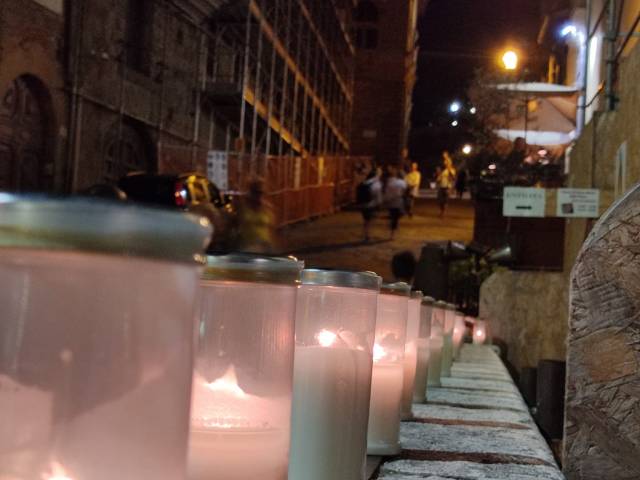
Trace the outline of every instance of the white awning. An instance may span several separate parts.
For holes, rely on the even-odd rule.
[[[565,132],[552,131],[528,130],[525,136],[525,131],[517,129],[499,129],[494,132],[500,137],[512,141],[519,137],[526,138],[527,144],[550,148],[570,144],[576,137],[576,130],[567,133]]]

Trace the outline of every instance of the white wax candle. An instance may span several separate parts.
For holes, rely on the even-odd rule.
[[[400,449],[399,440],[400,413],[403,383],[403,363],[378,362],[373,364],[371,395],[367,442],[367,453],[371,455],[393,455],[399,453]]]
[[[450,377],[453,360],[453,345],[452,332],[443,335],[442,361],[441,370],[441,376],[446,377]]]
[[[370,393],[372,355],[364,351],[345,348],[327,348],[319,346],[296,347],[294,367],[294,385],[292,427],[292,439],[288,480],[363,479],[366,462],[367,423]]]
[[[440,387],[441,383],[440,379],[441,375],[442,361],[443,337],[430,338],[429,344],[430,354],[428,368],[428,386],[436,387]]]
[[[417,348],[415,342],[412,342],[406,345],[404,361],[403,380],[403,389],[401,413],[401,417],[404,421],[413,417],[412,409],[415,375],[416,377],[417,355]]]
[[[417,342],[417,357],[415,381],[414,387],[413,398],[413,403],[424,403],[426,399],[427,382],[429,361],[430,354],[429,347],[429,338],[425,339],[419,339]]]
[[[238,385],[234,369],[231,366],[224,376],[208,384],[200,376],[194,375],[192,414],[188,463],[188,479],[193,480],[210,480],[214,479],[235,480],[246,480],[250,478],[258,478],[266,480],[281,480],[286,478],[287,473],[290,432],[290,403],[287,397],[275,398],[263,398],[247,394]]]

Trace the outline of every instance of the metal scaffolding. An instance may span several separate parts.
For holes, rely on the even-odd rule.
[[[349,19],[353,1],[273,0],[248,0],[231,3],[219,9],[211,20],[212,37],[208,45],[205,95],[221,118],[230,123],[239,134],[235,149],[242,153],[278,155],[346,154],[349,149],[349,135],[353,102],[354,64],[355,51],[349,33]]]

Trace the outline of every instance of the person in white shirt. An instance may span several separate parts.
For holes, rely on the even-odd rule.
[[[449,152],[445,151],[443,153],[443,166],[436,169],[438,192],[437,198],[440,209],[440,218],[444,217],[445,210],[448,198],[449,191],[453,186],[456,175],[456,171],[451,158]]]
[[[400,218],[404,213],[405,201],[405,197],[407,189],[407,183],[401,178],[397,167],[393,166],[389,168],[389,175],[384,185],[384,202],[389,212],[390,218],[390,238],[393,239],[398,228]]]

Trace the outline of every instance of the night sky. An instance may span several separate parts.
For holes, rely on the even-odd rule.
[[[458,137],[464,135],[463,128],[451,138],[444,139],[435,125],[444,121],[447,105],[454,99],[464,99],[465,93],[476,68],[495,62],[499,51],[511,44],[519,45],[525,50],[536,41],[538,31],[541,25],[540,0],[431,0],[419,21],[420,47],[421,51],[418,68],[418,81],[414,93],[414,102],[412,144],[412,156],[417,159],[431,156],[445,145],[461,141]]]

